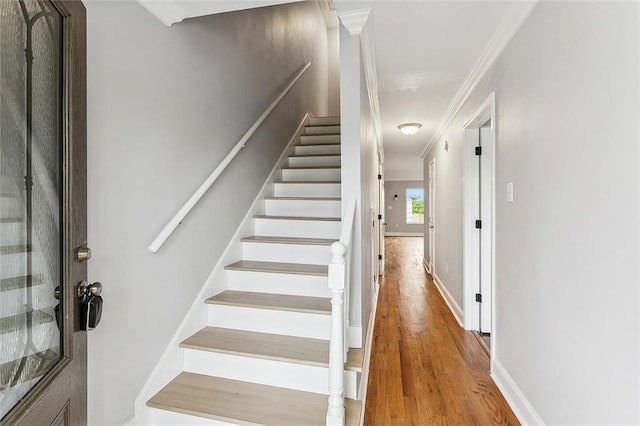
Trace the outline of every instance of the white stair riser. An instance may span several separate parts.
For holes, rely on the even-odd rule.
[[[328,368],[324,367],[307,365],[221,353],[190,349],[184,349],[184,371],[235,380],[322,394],[328,394]],[[356,372],[345,372],[345,397],[355,399],[356,383]]]
[[[296,167],[309,166],[313,167],[322,166],[341,166],[341,156],[331,155],[333,156],[322,156],[300,157],[294,157],[296,156],[289,157],[289,166]]]
[[[307,145],[309,146],[301,145],[296,145],[294,149],[295,155],[306,155],[329,154],[341,154],[341,149],[340,145]]]
[[[156,426],[234,426],[238,423],[229,423],[192,415],[174,412],[161,409],[149,408],[150,420],[150,424]]]
[[[18,198],[14,197],[6,196],[0,196],[0,217],[5,218],[11,218],[22,217],[24,213],[20,202]]]
[[[335,238],[336,240],[339,238],[341,223],[340,221],[329,221],[297,220],[268,219],[257,218],[255,221],[255,235],[262,236],[291,237],[314,238],[326,238],[330,239]]]
[[[340,125],[340,116],[333,116],[329,117],[311,117],[309,123],[309,125],[313,126],[336,125]]]
[[[282,169],[282,181],[340,181],[341,171],[339,168],[328,168],[324,169]]]
[[[332,126],[305,126],[305,135],[331,134],[340,134],[341,129],[339,125]]]
[[[25,287],[1,292],[0,297],[1,302],[0,305],[0,318],[14,315],[26,312],[27,291]],[[52,311],[52,307],[58,304],[52,293],[51,288],[45,285],[37,285],[32,287],[32,300],[33,308],[37,310],[43,310]]]
[[[280,244],[268,243],[243,242],[243,260],[304,264],[328,265],[331,258],[331,251],[329,246],[321,245]]]
[[[20,359],[25,356],[26,329],[23,327],[18,331],[4,334],[0,334],[0,345],[3,349],[0,353],[0,364],[9,362]],[[54,321],[38,325],[32,328],[33,332],[32,335],[35,348],[38,351],[44,351],[48,349],[60,346],[59,333],[55,320]],[[30,355],[34,353],[33,348],[28,348],[26,355]],[[11,352],[4,349],[6,348],[12,348]]]
[[[341,183],[276,183],[274,185],[274,196],[279,197],[341,197]]]
[[[300,138],[300,144],[304,145],[317,144],[339,144],[341,140],[339,135],[302,135]]]
[[[8,222],[4,223],[0,223],[0,246],[15,245],[24,244],[26,236],[25,226],[24,222]]]
[[[265,215],[286,216],[327,217],[341,217],[341,200],[281,200],[267,199],[265,202]]]
[[[307,313],[253,308],[234,306],[209,304],[208,309],[208,326],[269,333],[329,340],[331,315]]]
[[[26,253],[16,253],[14,254],[0,254],[0,279],[4,278],[8,278],[26,275]]]
[[[324,276],[300,275],[245,271],[227,270],[227,289],[230,290],[263,293],[280,294],[331,298],[331,293],[328,287],[328,278]]]

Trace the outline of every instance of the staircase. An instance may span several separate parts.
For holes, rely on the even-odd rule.
[[[31,255],[35,271],[46,269],[41,249],[36,249],[41,245],[36,234],[33,248],[26,245],[26,230],[24,188],[16,182],[25,180],[23,176],[3,174],[0,181],[0,417],[4,416],[42,377],[59,359],[60,350],[59,345],[60,337],[54,314],[54,307],[57,303],[53,296],[53,285],[36,272],[28,273],[27,258]]]
[[[339,238],[341,226],[340,139],[339,117],[311,118],[288,160],[288,165],[280,170],[280,178],[274,181],[272,195],[264,198],[264,214],[253,217],[255,234],[241,239],[243,251],[242,259],[226,266],[227,290],[207,299],[208,325],[182,342],[183,371],[147,402],[153,424],[252,424],[304,426],[309,425],[324,425],[327,412],[329,348],[331,321],[331,294],[328,287],[328,264],[331,258],[330,245]],[[363,350],[351,348],[344,370],[346,424],[358,425],[362,403],[356,400],[363,362]]]

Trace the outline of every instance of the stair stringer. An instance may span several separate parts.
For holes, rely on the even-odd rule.
[[[226,275],[225,266],[241,259],[243,252],[241,238],[246,235],[254,235],[254,215],[264,214],[264,199],[273,192],[273,181],[280,178],[281,168],[287,165],[288,156],[292,154],[295,146],[310,120],[310,113],[306,113],[266,180],[243,219],[194,300],[185,317],[174,334],[136,399],[134,418],[127,422],[127,426],[152,424],[151,409],[145,403],[170,381],[183,371],[183,349],[179,346],[181,342],[207,325],[208,307],[203,301],[208,297],[218,294],[226,290]]]

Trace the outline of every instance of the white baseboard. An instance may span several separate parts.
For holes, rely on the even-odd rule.
[[[145,403],[183,370],[183,354],[179,343],[199,330],[206,326],[208,314],[207,305],[203,302],[206,298],[220,293],[226,289],[226,272],[223,266],[242,259],[242,245],[240,238],[253,233],[253,215],[265,213],[263,200],[267,193],[272,191],[273,182],[278,176],[279,170],[287,161],[287,157],[290,153],[309,120],[309,112],[303,118],[279,159],[274,166],[227,246],[193,302],[184,319],[171,339],[135,401],[135,417],[129,421],[126,425],[150,425],[150,410]]]
[[[434,273],[432,276],[435,284],[453,315],[461,327],[463,328],[463,311],[452,296],[436,274]]]
[[[494,360],[492,366],[492,371],[491,376],[504,397],[518,419],[524,425],[544,425],[544,422],[526,398],[520,389],[499,361]]]
[[[372,348],[374,328],[375,328],[375,321],[378,301],[379,289],[379,285],[376,285],[376,290],[373,299],[372,309],[370,315],[365,345],[364,363],[361,377],[360,388],[358,392],[358,399],[362,400],[360,418],[360,426],[363,426],[365,411],[367,391],[368,380]]]
[[[428,274],[431,274],[431,271],[428,263],[426,259],[426,258],[423,257],[423,266],[425,270]]]
[[[385,236],[390,236],[409,237],[424,237],[424,233],[422,232],[385,232]]]

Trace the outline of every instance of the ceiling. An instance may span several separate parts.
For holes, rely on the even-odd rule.
[[[385,157],[398,156],[405,158],[415,156],[418,160],[422,151],[436,133],[447,111],[449,105],[484,50],[509,8],[511,2],[501,1],[345,1],[335,0],[334,4],[338,12],[368,7],[372,8],[379,91],[380,111]],[[419,122],[423,127],[415,135],[405,136],[396,127],[404,122]]]
[[[327,9],[333,5],[338,13],[356,9],[371,8],[372,12],[378,79],[381,122],[385,159],[398,158],[388,163],[400,165],[397,171],[400,175],[411,172],[413,177],[422,172],[421,153],[434,137],[447,117],[448,108],[499,28],[502,21],[510,19],[509,9],[515,1],[466,1],[446,0],[442,1],[422,0],[404,1],[388,0],[317,0]],[[166,1],[137,0],[168,26],[185,18],[234,10],[292,2],[292,0],[260,0],[206,1],[170,0]],[[406,122],[418,122],[422,124],[421,130],[413,136],[402,135],[396,126]]]

